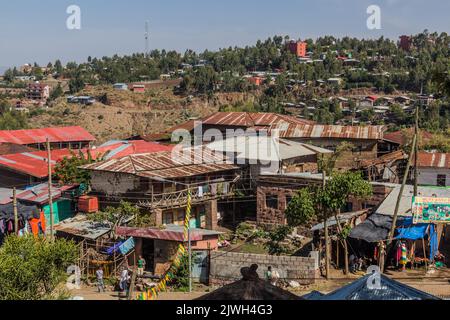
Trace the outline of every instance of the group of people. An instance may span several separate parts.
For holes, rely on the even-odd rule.
[[[130,279],[131,281],[130,269],[127,265],[122,271],[120,275],[119,282],[119,288],[121,292],[128,294]],[[104,272],[103,267],[99,266],[96,272],[97,288],[99,293],[105,292],[104,276]],[[146,262],[142,256],[139,256],[137,263],[137,277],[143,277],[144,273]]]

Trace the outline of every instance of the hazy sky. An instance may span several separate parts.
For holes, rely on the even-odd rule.
[[[125,54],[145,51],[144,28],[146,19],[150,21],[150,48],[184,50],[188,48],[196,50],[217,49],[222,47],[247,45],[274,35],[289,35],[294,38],[315,38],[322,35],[349,36],[372,38],[382,35],[394,39],[400,35],[417,33],[425,30],[450,33],[450,0],[259,0],[70,0],[15,0],[0,2],[0,66],[19,65],[35,61],[43,65],[58,58],[64,61],[84,61],[89,55],[98,57],[115,54]],[[369,30],[366,26],[367,15],[366,10],[371,3],[381,6],[382,30]],[[66,29],[67,7],[73,3],[81,8],[81,30],[70,30]]]

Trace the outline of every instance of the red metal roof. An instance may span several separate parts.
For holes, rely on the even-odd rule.
[[[139,154],[159,152],[167,151],[171,151],[174,147],[173,145],[165,145],[153,142],[149,142],[142,140],[134,140],[130,141],[114,141],[105,144],[95,149],[90,150],[93,156],[104,155],[105,159],[121,158],[133,154]]]
[[[22,173],[38,178],[46,178],[48,175],[48,164],[47,151],[40,151],[36,152],[22,153],[16,154],[4,155],[0,156],[0,167],[8,168],[13,171]],[[61,160],[65,157],[70,157],[72,153],[69,149],[62,149],[60,150],[52,150],[51,153],[52,162],[51,163],[51,167],[53,168],[57,161]]]
[[[81,127],[77,126],[71,127],[59,127],[36,129],[14,130],[0,130],[0,142],[6,142],[24,145],[41,143],[45,143],[47,138],[53,143],[56,142],[67,142],[90,141],[95,141],[95,137]]]
[[[23,145],[11,143],[0,143],[0,155],[10,154],[26,152],[31,152],[36,151],[36,150]]]
[[[422,167],[443,168],[450,169],[450,153],[432,153],[420,152],[418,155],[418,167]]]
[[[38,151],[36,152],[29,152],[5,155],[0,156],[0,167],[4,167],[16,172],[24,173],[37,178],[46,178],[48,175],[48,164],[47,151]],[[172,150],[173,146],[165,146],[160,144],[142,141],[128,141],[126,142],[118,142],[103,146],[96,149],[90,150],[91,156],[95,159],[100,156],[109,159],[113,159],[120,158],[127,155],[143,153],[158,152]],[[72,151],[68,149],[56,149],[51,151],[51,155],[52,161],[51,165],[53,169],[57,162],[62,160],[67,157],[70,158],[73,154],[78,155],[78,151]],[[87,149],[80,150],[85,154],[87,153]]]

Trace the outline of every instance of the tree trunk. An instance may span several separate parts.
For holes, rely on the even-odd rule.
[[[349,267],[348,250],[348,246],[347,241],[345,238],[343,241],[344,246],[345,262],[345,273],[346,275],[349,274]]]

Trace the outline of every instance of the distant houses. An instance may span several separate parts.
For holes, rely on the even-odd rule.
[[[27,87],[27,90],[26,95],[27,99],[38,101],[43,101],[47,100],[50,96],[50,86],[47,85],[42,83],[37,82],[35,83],[29,83]]]
[[[95,98],[94,98],[90,96],[68,96],[67,98],[67,102],[70,103],[87,105],[91,105],[95,103],[96,102]]]

